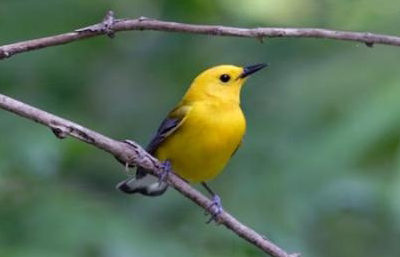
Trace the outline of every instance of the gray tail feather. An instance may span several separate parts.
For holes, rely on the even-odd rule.
[[[117,184],[116,188],[125,193],[130,194],[139,193],[146,196],[158,196],[163,194],[167,189],[169,185],[165,182],[161,181],[156,177],[146,173],[139,168],[136,175],[134,178],[129,178]]]

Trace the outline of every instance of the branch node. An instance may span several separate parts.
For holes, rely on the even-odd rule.
[[[142,16],[140,16],[140,17],[136,19],[140,22],[150,20],[155,20],[153,19],[148,17]]]
[[[221,34],[222,36],[223,28],[220,26],[216,27],[213,31],[213,34],[216,35],[220,36]]]
[[[271,240],[264,234],[260,234],[263,239],[267,241]]]
[[[365,42],[365,45],[368,47],[372,48],[374,45],[374,43],[372,42]]]
[[[1,59],[6,58],[8,58],[12,56],[12,54],[6,50],[2,49],[0,49],[0,57]]]
[[[111,10],[109,10],[101,23],[93,25],[78,29],[74,31],[79,33],[84,32],[96,32],[100,34],[104,34],[108,36],[110,38],[114,38],[115,34],[115,32],[113,29],[113,25],[118,21],[114,16],[114,12]]]
[[[114,14],[115,13],[111,10],[109,10],[106,14],[105,18],[104,18],[102,23],[103,27],[103,32],[110,38],[114,38],[115,36],[115,32],[112,27],[115,23],[116,22]]]
[[[69,131],[66,131],[65,127],[60,126],[55,124],[51,124],[50,127],[55,136],[60,139],[63,139],[67,137],[69,133],[67,132]]]
[[[260,43],[264,43],[265,36],[261,28],[256,28],[252,30],[255,37]]]
[[[147,153],[142,147],[135,142],[130,140],[123,140],[121,142],[129,146],[129,147],[133,152],[134,153],[130,152],[125,153],[125,156],[115,156],[120,162],[131,167],[135,167],[138,163],[142,167],[149,170],[153,170],[153,171],[156,175],[160,172],[162,168],[162,164],[158,161],[152,156],[148,154]]]
[[[127,145],[129,148],[130,149],[134,151],[134,154],[126,154],[129,156],[116,156],[114,157],[126,166],[124,167],[132,167],[136,166],[136,156],[138,152],[138,145],[134,142],[130,140],[122,140],[121,142]]]

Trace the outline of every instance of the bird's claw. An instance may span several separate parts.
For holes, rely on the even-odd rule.
[[[120,156],[115,155],[115,158],[121,163],[125,166],[125,171],[128,171],[129,169],[130,168],[134,168],[136,165],[132,162],[128,161],[128,162],[119,157]],[[133,141],[129,140],[122,140],[121,142],[125,144],[129,147],[136,152],[138,150],[138,146]]]
[[[166,160],[161,165],[161,169],[162,171],[159,176],[159,184],[163,183],[161,182],[166,182],[166,180],[172,169],[170,161]]]
[[[212,202],[208,207],[205,214],[207,215],[209,214],[211,215],[210,219],[206,222],[208,224],[214,221],[217,223],[218,223],[218,218],[219,216],[222,212],[223,211],[222,204],[220,197],[217,195],[213,195],[211,202],[212,200]]]

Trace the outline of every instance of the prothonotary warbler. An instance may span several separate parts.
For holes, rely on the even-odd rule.
[[[221,172],[231,157],[236,151],[240,145],[246,129],[246,121],[240,105],[240,95],[241,89],[248,76],[267,66],[265,63],[243,67],[239,67],[231,65],[221,65],[206,70],[196,77],[178,105],[171,111],[163,121],[147,147],[147,151],[163,162],[166,173],[171,169],[181,177],[189,182],[200,182],[212,196],[213,204],[217,207],[217,211],[212,215],[217,215],[222,209],[220,198],[209,188],[205,182],[213,179]],[[135,176],[119,183],[116,187],[126,193],[138,193],[149,196],[157,196],[163,194],[169,185],[162,179],[157,179],[150,175],[142,168],[138,168]]]

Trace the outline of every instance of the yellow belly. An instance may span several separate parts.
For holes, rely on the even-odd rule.
[[[215,106],[203,105],[195,105],[190,112],[181,126],[160,145],[154,155],[162,161],[169,160],[174,171],[183,178],[191,182],[207,181],[212,179],[221,172],[240,143],[245,132],[246,122],[239,105],[215,108]]]

